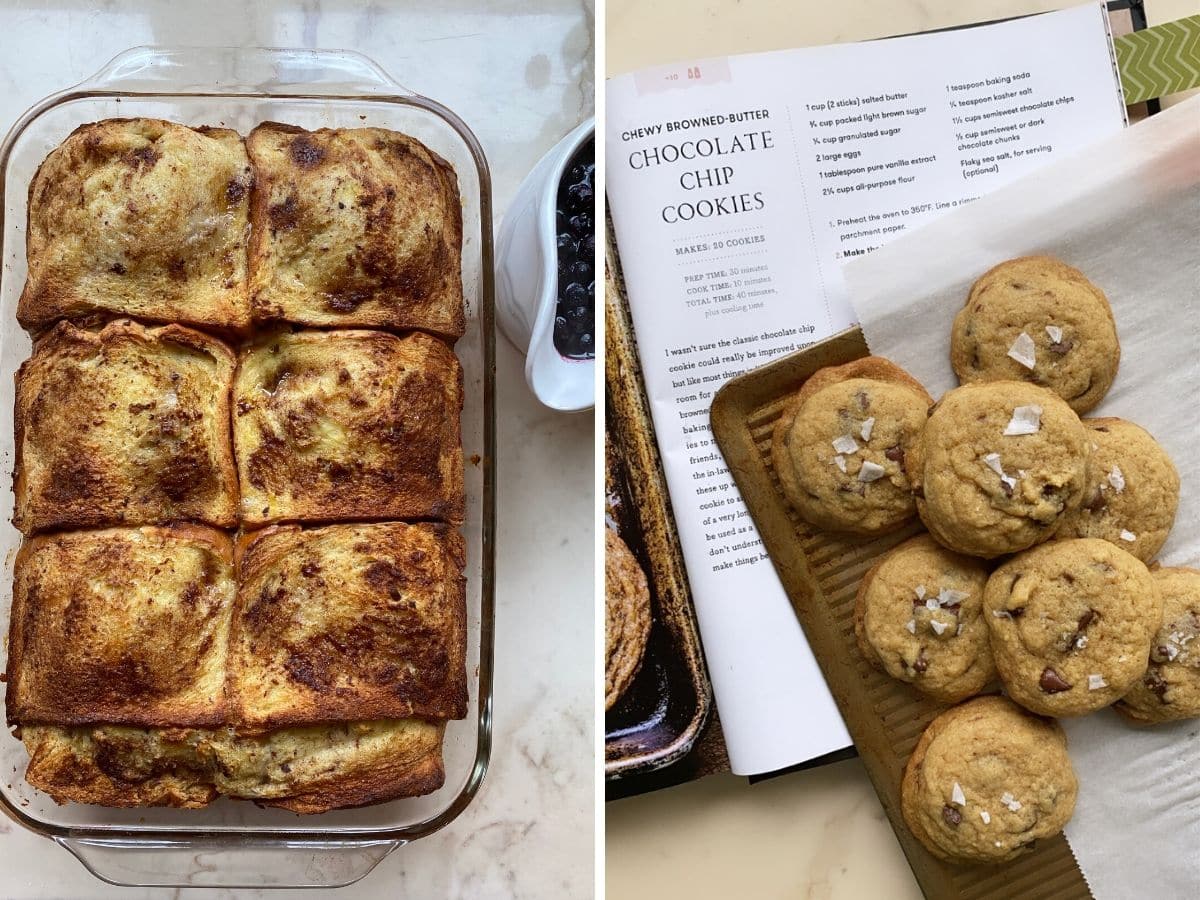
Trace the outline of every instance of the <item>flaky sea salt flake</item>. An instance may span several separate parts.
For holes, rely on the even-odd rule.
[[[990,824],[991,818],[990,813],[986,810],[979,810],[981,819],[985,825]]]
[[[1011,418],[1003,433],[1007,436],[1014,436],[1036,434],[1040,429],[1040,417],[1043,409],[1037,405],[1028,405],[1026,406],[1018,406],[1014,410]]]
[[[1121,540],[1127,542],[1134,542],[1138,538],[1136,534],[1128,530],[1122,530],[1119,535]]]
[[[910,619],[905,626],[907,631],[911,634],[915,634],[916,629],[915,620]]]
[[[940,605],[938,601],[935,597],[928,597],[925,601],[926,608],[932,611],[940,610]]]
[[[1101,674],[1088,674],[1088,687],[1090,691],[1101,690],[1109,686]]]
[[[1015,338],[1006,355],[1012,358],[1027,369],[1033,370],[1036,364],[1035,349],[1035,344],[1033,340],[1026,332],[1023,331]]]
[[[1119,466],[1114,465],[1112,469],[1107,475],[1107,479],[1109,483],[1118,494],[1124,490],[1126,482],[1122,472]]]
[[[868,442],[870,439],[875,421],[875,417],[869,417],[863,421],[860,432],[863,442]]]
[[[961,787],[957,781],[953,785],[951,797],[952,802],[960,806],[965,807],[966,803],[965,795]]]
[[[997,453],[989,453],[982,457],[984,463],[1000,477],[1001,482],[1008,486],[1010,493],[1017,483],[1017,479],[1005,473],[1000,460],[1000,455]]]
[[[993,610],[992,613],[993,617],[1003,619],[1011,619],[1012,617],[1010,613],[1006,610]]]
[[[1047,335],[1053,343],[1057,344],[1061,343],[1063,334],[1061,327],[1053,325],[1048,325],[1045,329]]]
[[[850,455],[856,453],[859,448],[857,443],[854,438],[848,435],[844,435],[837,438],[831,442],[834,449],[840,454]]]
[[[1015,812],[1021,809],[1022,805],[1019,801],[1015,799],[1011,793],[1006,791],[1000,798],[1000,802],[1004,805],[1011,811]]]
[[[836,454],[833,459],[834,464],[839,468],[841,472],[846,473],[847,471],[847,465],[845,456],[841,454]]]
[[[964,591],[942,587],[937,598],[942,606],[951,606],[956,604],[960,604],[969,597],[969,593]]]
[[[862,482],[872,482],[877,480],[885,475],[885,469],[881,466],[866,459],[860,469],[858,475],[858,480]]]
[[[949,625],[936,620],[931,620],[930,625],[935,633],[940,636],[949,628]]]

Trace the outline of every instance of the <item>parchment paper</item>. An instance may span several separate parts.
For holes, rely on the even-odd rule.
[[[1114,309],[1122,350],[1120,369],[1111,392],[1091,415],[1120,416],[1142,425],[1164,445],[1179,469],[1183,487],[1176,524],[1159,558],[1166,565],[1200,566],[1200,98],[1194,98],[961,208],[847,266],[850,295],[872,352],[892,359],[920,379],[935,398],[957,384],[947,356],[951,323],[975,277],[1002,260],[1035,252],[1055,255],[1080,269],[1106,292]],[[1133,729],[1109,709],[1065,723],[1080,784],[1078,807],[1066,833],[1097,900],[1200,897],[1200,719],[1149,729]]]

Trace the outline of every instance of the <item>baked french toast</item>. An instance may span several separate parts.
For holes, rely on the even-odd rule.
[[[331,526],[308,530],[295,526],[278,526],[242,538],[239,588],[230,641],[229,701],[234,721],[251,727],[418,716],[433,719],[459,719],[466,715],[464,543],[457,531],[443,524],[379,523]]]
[[[266,122],[246,142],[234,131],[143,119],[112,119],[79,127],[46,158],[29,187],[28,278],[16,316],[35,342],[15,381],[14,524],[25,537],[16,557],[8,639],[6,715],[30,756],[25,780],[59,803],[200,808],[223,796],[308,814],[429,794],[446,781],[442,748],[448,721],[467,716],[465,546],[457,528],[465,514],[462,443],[463,372],[450,344],[464,332],[461,209],[455,171],[416,139],[381,129],[306,131]]]
[[[224,330],[244,330],[250,322],[246,277],[251,169],[241,136],[226,128],[192,128],[157,119],[112,119],[80,126],[44,160],[29,187],[27,242],[28,279],[16,312],[21,325],[36,333],[61,318],[128,316],[156,322],[173,322]]]
[[[249,264],[252,313],[256,321],[283,321],[315,326],[370,327],[397,330],[421,329],[452,340],[464,333],[464,318],[461,268],[462,214],[456,176],[451,167],[417,140],[397,132],[375,128],[306,130],[269,121],[252,130],[246,144],[255,172]]]
[[[445,724],[406,719],[287,728],[261,734],[240,734],[234,729],[145,729],[108,725],[89,727],[25,726],[20,731],[31,758],[26,776],[30,783],[58,800],[122,807],[145,806],[203,807],[222,794],[307,815],[430,793],[442,786],[445,777],[441,749]]]
[[[16,388],[16,464],[14,525],[23,532],[117,525],[163,524],[184,519],[227,528],[237,523],[237,486],[229,424],[229,399],[235,364],[234,354],[224,343],[201,332],[177,325],[150,327],[120,319],[94,331],[61,322],[36,342],[33,356],[19,367]]]
[[[282,333],[263,339],[242,353],[234,383],[234,444],[241,488],[241,519],[249,527],[284,521],[333,521],[387,519],[432,519],[461,524],[464,511],[462,458],[459,416],[462,406],[462,372],[455,355],[443,342],[420,332],[401,337],[379,331],[337,330]]]
[[[146,726],[204,726],[225,723],[228,634],[235,593],[232,541],[223,532],[196,525],[176,525],[60,533],[28,539],[17,556],[9,637],[7,716],[10,725],[115,723]]]

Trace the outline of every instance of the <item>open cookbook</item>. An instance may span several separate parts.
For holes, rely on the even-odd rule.
[[[948,212],[1123,129],[1127,119],[1106,7],[1092,3],[1058,12],[966,29],[860,43],[683,62],[610,79],[607,92],[607,194],[644,383],[731,770],[753,776],[804,763],[849,746],[850,740],[775,570],[712,436],[708,412],[716,390],[737,375],[848,327],[859,318],[850,302],[842,266]]]

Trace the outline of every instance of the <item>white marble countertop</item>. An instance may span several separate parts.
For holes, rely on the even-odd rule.
[[[335,896],[449,898],[589,896],[593,880],[593,568],[593,432],[591,415],[570,417],[544,411],[525,389],[522,355],[498,337],[498,533],[495,728],[490,772],[474,804],[442,832],[392,853],[365,880]],[[593,5],[591,0],[497,0],[393,4],[322,0],[287,2],[208,0],[204,3],[66,0],[27,0],[0,10],[0,121],[5,129],[37,99],[86,78],[122,49],[143,44],[216,46],[255,45],[359,50],[412,89],[439,100],[458,112],[480,138],[491,163],[497,224],[522,177],[559,138],[593,111]],[[105,886],[53,843],[0,816],[0,894],[7,898],[133,898],[173,896],[179,892],[135,890]],[[238,891],[236,897],[314,897],[312,893]],[[234,892],[208,891],[197,896],[229,898]]]
[[[675,788],[606,804],[606,885],[608,896],[625,900],[666,897],[711,898],[739,897],[822,900],[858,900],[865,897],[918,900],[922,895],[860,761],[854,759],[752,785],[731,775],[715,776]],[[858,0],[804,6],[781,3],[711,0],[701,5],[688,0],[608,0],[606,30],[607,76],[679,60],[870,39],[985,21],[1074,5],[1080,0],[905,0]],[[1200,13],[1199,0],[1146,0],[1150,25]]]

